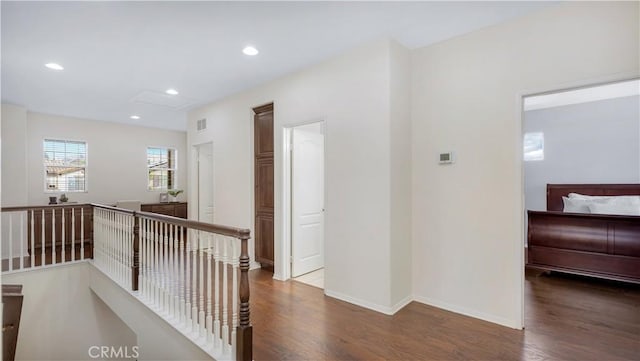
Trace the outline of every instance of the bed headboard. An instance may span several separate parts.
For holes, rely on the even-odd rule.
[[[570,193],[578,193],[586,195],[601,196],[635,195],[640,195],[640,184],[547,184],[547,211],[563,211],[563,204],[562,197],[566,196]]]

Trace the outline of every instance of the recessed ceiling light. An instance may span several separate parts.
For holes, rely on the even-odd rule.
[[[136,120],[140,119],[140,116],[135,115],[131,115],[133,116],[130,116],[130,118]]]
[[[175,95],[179,94],[178,91],[172,88],[165,90],[166,93],[171,95]]]
[[[254,56],[258,54],[259,52],[255,47],[251,46],[246,46],[243,50],[243,52],[245,55]]]
[[[64,70],[64,67],[56,63],[48,63],[44,65],[46,66],[46,67],[53,70]]]

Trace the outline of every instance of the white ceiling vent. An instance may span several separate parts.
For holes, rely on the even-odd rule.
[[[207,119],[205,118],[203,119],[197,120],[197,130],[200,131],[205,130],[207,126]]]
[[[166,107],[174,109],[182,109],[190,106],[195,104],[194,100],[178,95],[171,95],[159,92],[149,91],[143,91],[132,99],[132,102],[137,103],[141,103],[160,106]]]

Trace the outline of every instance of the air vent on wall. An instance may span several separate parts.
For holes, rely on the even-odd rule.
[[[205,130],[207,126],[207,121],[205,117],[204,119],[197,120],[197,130],[200,131]]]

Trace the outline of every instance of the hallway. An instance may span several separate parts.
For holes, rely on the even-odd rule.
[[[254,331],[254,360],[380,360],[544,360],[634,360],[640,352],[640,344],[637,337],[640,332],[640,287],[575,277],[555,275],[547,276],[528,273],[526,281],[526,331],[519,331],[413,302],[393,316],[388,316],[324,296],[321,289],[296,282],[282,282],[273,280],[270,273],[258,270],[251,272],[251,312]]]

